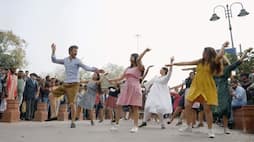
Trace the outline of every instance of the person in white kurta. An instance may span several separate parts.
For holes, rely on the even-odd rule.
[[[143,123],[138,127],[142,127],[147,125],[146,123],[150,117],[151,114],[154,113],[158,115],[160,119],[161,127],[163,129],[165,129],[165,124],[163,120],[164,113],[165,114],[169,114],[173,112],[172,103],[171,97],[169,91],[168,82],[171,76],[172,71],[172,67],[169,68],[169,69],[165,67],[162,67],[160,71],[161,76],[158,76],[154,78],[146,84],[144,85],[149,88],[150,86],[150,90],[149,92],[145,103],[144,114]],[[171,63],[173,62],[173,58],[171,58]]]

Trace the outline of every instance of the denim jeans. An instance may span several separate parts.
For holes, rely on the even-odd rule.
[[[42,103],[46,103],[47,105],[47,112],[49,109],[49,98],[47,97],[42,97],[41,100]]]

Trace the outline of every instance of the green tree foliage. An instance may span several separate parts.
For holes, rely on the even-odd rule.
[[[92,78],[92,76],[91,72],[86,71],[82,70],[80,72],[80,79],[83,80],[87,80]]]
[[[252,73],[254,69],[254,52],[250,52],[252,53],[249,53],[248,58],[245,60],[244,61],[239,67],[239,73]]]
[[[238,74],[241,73],[251,73],[254,69],[254,52],[252,52],[248,54],[248,58],[246,58],[243,62],[238,68],[237,70]],[[232,54],[226,54],[227,57],[230,61],[232,63],[236,61],[237,61],[237,56]],[[241,56],[241,55],[242,54],[238,55]]]
[[[107,75],[108,78],[116,78],[120,76],[123,72],[124,71],[124,67],[123,66],[115,65],[117,64],[108,63],[107,65],[103,66],[103,69],[110,74]]]
[[[8,32],[2,31],[0,31],[0,66],[7,68],[13,67],[20,68],[24,67],[28,64],[27,63],[25,59],[25,50],[24,50],[27,45],[25,40],[22,39],[14,34],[13,33],[12,31],[6,31]]]

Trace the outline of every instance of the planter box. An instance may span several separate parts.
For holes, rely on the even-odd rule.
[[[68,104],[61,104],[59,110],[57,118],[59,121],[67,121],[68,119],[67,105]]]
[[[47,111],[48,108],[47,103],[41,103],[41,102],[37,104],[37,111],[35,112],[35,116],[34,120],[37,121],[42,121],[40,122],[47,120],[48,116],[48,109]]]
[[[238,108],[240,109],[236,109],[233,111],[234,125],[234,129],[238,129],[242,130],[243,128],[243,113],[242,108]]]
[[[243,132],[248,133],[254,133],[254,105],[248,105],[244,106],[241,108],[243,117],[242,116],[243,120],[242,118],[243,124]]]
[[[7,100],[7,108],[5,112],[3,114],[3,118],[0,120],[3,122],[18,122],[20,119],[19,104],[20,103],[16,100]]]

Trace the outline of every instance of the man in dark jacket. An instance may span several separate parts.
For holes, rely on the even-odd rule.
[[[26,82],[24,92],[24,99],[26,102],[26,114],[25,119],[28,120],[32,120],[34,118],[34,114],[36,106],[36,100],[38,97],[39,86],[36,80],[37,76],[35,73],[31,73],[30,76],[31,77],[26,80]]]

